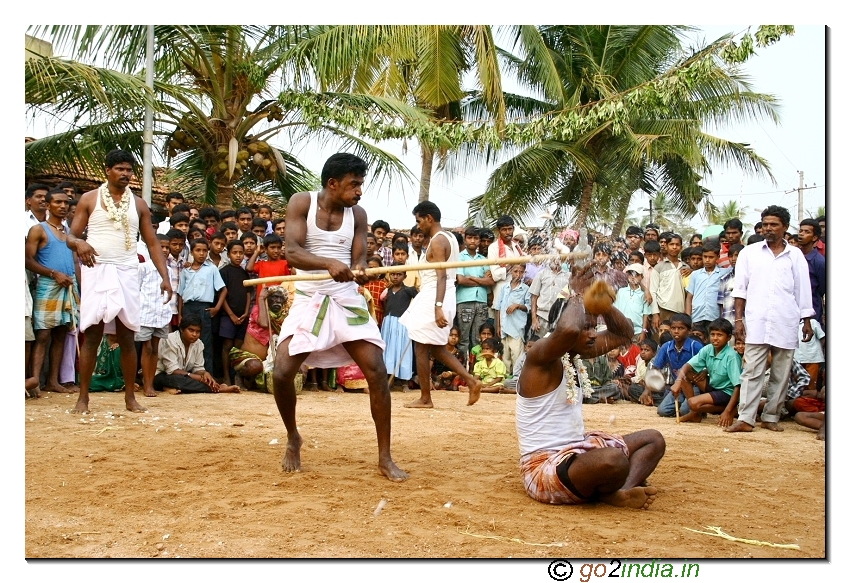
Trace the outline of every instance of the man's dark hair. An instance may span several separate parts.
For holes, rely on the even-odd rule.
[[[825,215],[822,215],[818,217],[817,216],[815,220],[819,222],[826,222],[826,218]]]
[[[169,240],[175,239],[179,239],[184,242],[186,241],[186,233],[179,229],[172,228],[167,231],[166,235]]]
[[[252,226],[251,224],[252,231],[254,227],[255,228],[260,227],[264,229],[264,231],[267,227],[267,222],[265,219],[259,218],[257,217],[252,220]]]
[[[375,230],[381,228],[388,232],[390,231],[390,227],[387,221],[381,220],[377,220],[372,223],[371,227],[371,231],[374,233]]]
[[[639,343],[639,346],[647,345],[653,352],[657,352],[658,346],[658,345],[653,339],[649,337],[645,337],[643,341]]]
[[[190,218],[188,214],[178,213],[171,216],[169,220],[169,224],[173,227],[178,223],[183,222],[190,223]]]
[[[233,247],[238,246],[243,248],[244,250],[244,242],[238,239],[235,239],[228,242],[227,241],[226,248],[229,253],[231,251]]]
[[[485,240],[489,240],[491,241],[495,240],[495,236],[494,232],[490,229],[486,228],[479,228],[479,235],[480,239]]]
[[[735,229],[743,233],[743,225],[741,220],[737,218],[733,218],[727,221],[723,224],[724,231],[730,228]]]
[[[50,192],[50,187],[47,185],[39,183],[35,183],[27,187],[25,191],[25,198],[26,200],[30,199],[34,195],[36,191],[42,190]]]
[[[184,214],[189,215],[191,208],[188,203],[180,203],[176,205],[171,210],[172,216],[178,214]]]
[[[419,229],[418,225],[415,225],[411,227],[410,231],[409,231],[411,235],[416,234],[424,234],[420,228]]]
[[[652,223],[648,223],[644,228],[644,235],[645,235],[647,231],[651,230],[655,232],[657,235],[659,232],[659,228],[656,224]]]
[[[254,213],[252,209],[248,207],[241,207],[236,210],[236,216],[237,218],[242,215],[245,214],[250,214],[253,220]]]
[[[48,191],[45,197],[45,201],[48,203],[52,201],[53,195],[58,194],[68,195],[62,189],[57,187],[52,189]]]
[[[393,236],[391,243],[391,246],[394,247],[398,244],[403,244],[407,246],[409,242],[408,236],[403,233],[398,233]]]
[[[733,326],[731,322],[724,318],[717,318],[709,323],[708,328],[708,332],[715,331],[720,331],[730,336],[734,335],[734,330]]]
[[[200,219],[204,220],[209,217],[214,217],[217,222],[221,220],[221,216],[219,212],[216,208],[210,207],[205,207],[200,209],[199,214]]]
[[[698,238],[701,242],[703,240],[702,235],[698,233],[694,233],[691,237],[689,241],[692,244],[694,240],[694,239]]]
[[[68,188],[72,188],[76,194],[78,191],[76,186],[73,182],[69,181],[61,181],[57,186],[57,188],[63,189]]]
[[[698,340],[701,340],[697,333],[702,334],[702,338],[708,339],[709,334],[708,330],[703,323],[695,323],[691,331],[690,336]]]
[[[399,242],[398,243],[394,243],[392,246],[392,250],[393,252],[398,249],[403,251],[407,254],[409,255],[409,249],[407,245],[403,243]]]
[[[682,241],[683,243],[682,237],[680,234],[674,233],[670,233],[669,237],[668,238],[668,243],[674,239],[678,239],[681,245]]]
[[[229,219],[235,219],[236,217],[236,211],[232,209],[227,209],[229,210],[222,211],[220,215],[220,219],[223,223]]]
[[[223,223],[222,223],[220,227],[221,231],[223,232],[227,230],[233,230],[238,232],[239,230],[238,224],[232,221],[228,221]]]
[[[718,254],[720,253],[720,246],[718,242],[713,240],[708,240],[703,243],[702,248],[702,252],[714,252]]]
[[[224,233],[220,231],[217,231],[210,235],[209,240],[210,242],[217,239],[224,239],[226,240]]]
[[[132,153],[124,150],[117,149],[111,151],[106,155],[105,162],[105,166],[107,169],[121,163],[130,163],[134,169],[136,165],[136,160]]]
[[[680,261],[686,261],[694,254],[702,254],[702,247],[687,247],[682,250],[680,254]]]
[[[512,217],[507,215],[503,215],[498,218],[496,222],[496,228],[499,229],[503,227],[511,226],[515,226],[515,222]]]
[[[358,177],[364,177],[368,170],[368,165],[364,160],[352,154],[346,153],[337,153],[328,158],[323,167],[321,174],[321,187],[326,187],[329,179],[333,178],[339,180],[343,179],[347,174],[352,174]]]
[[[692,320],[690,316],[686,314],[682,313],[676,313],[671,316],[670,320],[671,326],[673,322],[678,322],[685,325],[689,330],[692,328]]]
[[[757,243],[765,240],[764,236],[757,234],[753,234],[748,237],[747,241],[747,245],[749,245]]]
[[[192,313],[188,313],[183,315],[178,326],[179,330],[184,330],[190,326],[194,326],[202,328],[201,318],[199,314]]]
[[[640,228],[639,226],[633,225],[627,228],[626,232],[626,236],[634,235],[643,236],[643,232]]]
[[[167,234],[159,233],[158,232],[156,236],[158,241],[170,242],[170,239]]]
[[[650,240],[645,242],[644,247],[644,253],[660,253],[661,251],[660,243],[654,240]]]
[[[473,226],[467,226],[464,232],[465,237],[466,236],[477,237],[480,237],[480,234],[479,229]]]
[[[194,250],[194,248],[201,244],[206,245],[209,249],[209,241],[204,237],[200,237],[198,238],[193,238],[190,242],[190,252]]]
[[[665,231],[661,233],[660,233],[658,237],[659,242],[660,241],[669,241],[672,237],[674,232],[670,231]]]
[[[463,247],[464,245],[464,237],[460,232],[456,231],[451,231],[455,238],[456,238],[459,247]]]
[[[672,335],[669,331],[664,331],[659,337],[659,344],[663,346],[665,344],[669,342],[672,342],[674,339]]]
[[[182,193],[178,192],[171,192],[165,196],[165,200],[167,204],[169,202],[172,200],[181,200],[181,201],[185,200],[184,196]]]
[[[728,256],[730,257],[735,254],[739,253],[744,249],[744,245],[740,244],[734,244],[729,247],[728,252]]]
[[[248,231],[244,233],[239,237],[239,240],[244,242],[247,239],[252,239],[255,243],[259,242],[258,238],[256,234],[250,231]]]
[[[283,245],[283,240],[277,234],[271,233],[273,234],[266,235],[263,239],[263,244],[267,247],[273,244]]]
[[[822,233],[821,228],[818,221],[815,219],[806,218],[800,222],[800,229],[803,226],[809,226],[813,228],[813,231],[817,238],[820,238]]]
[[[430,215],[435,222],[439,223],[441,219],[441,210],[431,201],[422,201],[415,206],[412,212],[415,216],[424,217]]]
[[[272,225],[273,229],[276,228],[278,224],[287,222],[285,221],[287,220],[283,217],[275,219],[272,220]]]
[[[790,214],[787,208],[777,205],[770,205],[761,212],[761,218],[763,219],[768,216],[778,217],[783,226],[788,227],[790,224]]]
[[[369,239],[374,239],[377,243],[377,238],[373,232],[367,232],[366,234],[366,238]]]
[[[636,251],[631,251],[629,254],[629,258],[630,260],[633,256],[634,257],[638,258],[640,263],[641,263],[642,265],[645,260],[645,256],[644,255],[641,251],[635,250]]]
[[[761,228],[762,228],[763,225],[762,221],[760,221],[755,224],[754,229],[757,230]]]
[[[612,252],[611,247],[605,243],[601,243],[596,245],[593,249],[593,254],[600,253],[604,253],[610,257]]]

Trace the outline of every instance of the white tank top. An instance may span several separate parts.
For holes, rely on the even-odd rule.
[[[94,210],[89,217],[86,242],[90,244],[97,252],[96,262],[108,264],[129,265],[138,265],[137,248],[136,244],[139,230],[139,219],[136,204],[135,195],[130,202],[128,213],[130,232],[131,249],[127,250],[124,228],[121,224],[116,230],[116,224],[108,215],[98,194]]]
[[[351,268],[351,255],[355,228],[354,213],[351,207],[344,208],[342,225],[337,231],[326,231],[319,228],[316,223],[317,201],[318,192],[310,192],[310,204],[307,215],[306,222],[307,228],[304,249],[310,253],[319,256],[337,260]],[[330,295],[357,285],[356,282],[338,282],[331,280],[320,280],[318,281],[302,281],[296,282],[296,289],[311,295],[317,292]],[[306,270],[298,269],[298,273],[315,273],[326,274],[326,270]]]
[[[431,242],[438,236],[442,234],[448,239],[452,250],[446,262],[454,262],[458,261],[459,247],[455,236],[445,231],[441,230],[432,237]],[[437,280],[436,269],[424,269],[419,271],[421,280],[421,287],[425,287],[431,285],[435,285]],[[457,269],[446,269],[447,280],[446,287],[455,287],[456,273]],[[420,265],[427,265],[427,248],[423,258],[420,262]],[[429,241],[429,249],[431,243]]]
[[[580,442],[585,439],[582,412],[581,394],[574,403],[567,402],[566,393],[566,376],[564,375],[558,387],[551,392],[537,397],[527,398],[517,394],[516,409],[516,425],[521,456],[540,450],[560,450],[572,443]],[[518,394],[520,389],[518,384],[517,388]]]

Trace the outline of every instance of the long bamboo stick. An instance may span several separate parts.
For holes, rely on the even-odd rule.
[[[382,274],[398,272],[405,272],[432,269],[453,269],[478,266],[528,264],[529,263],[540,263],[551,260],[558,259],[564,260],[589,258],[590,254],[586,252],[571,252],[567,253],[531,256],[527,255],[515,257],[508,257],[493,259],[430,263],[423,263],[415,265],[398,265],[375,268],[368,268],[362,271],[367,275]],[[244,283],[245,287],[286,282],[324,280],[333,279],[329,273],[305,273],[286,276],[276,276],[246,280]]]

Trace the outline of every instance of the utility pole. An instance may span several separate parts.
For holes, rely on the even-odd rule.
[[[803,198],[803,191],[816,188],[816,184],[810,187],[804,185],[804,171],[798,171],[799,179],[799,184],[796,190],[798,195],[798,216],[797,220],[798,224],[804,219],[803,211],[804,207]],[[794,191],[792,190],[786,192],[789,193]]]

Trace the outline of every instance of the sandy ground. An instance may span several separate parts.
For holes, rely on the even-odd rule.
[[[649,481],[661,491],[650,511],[640,511],[597,505],[573,507],[543,505],[527,497],[518,478],[513,396],[485,394],[476,406],[465,407],[466,394],[436,392],[434,411],[403,409],[411,394],[393,393],[393,454],[399,466],[411,473],[408,481],[398,484],[387,481],[376,469],[377,447],[366,394],[303,393],[298,402],[299,425],[304,440],[302,472],[286,475],[280,467],[286,436],[271,394],[138,396],[150,410],[142,415],[124,411],[122,394],[93,393],[90,417],[70,415],[76,396],[54,395],[25,402],[26,557],[556,557],[821,558],[825,556],[825,443],[815,440],[814,432],[785,421],[783,433],[723,434],[712,417],[700,425],[677,426],[673,420],[658,418],[653,409],[631,404],[585,406],[586,427],[621,433],[657,427],[667,439],[667,454]],[[710,525],[741,538],[800,545],[800,551],[748,545],[689,532]],[[373,514],[382,499],[388,501],[380,515]]]

